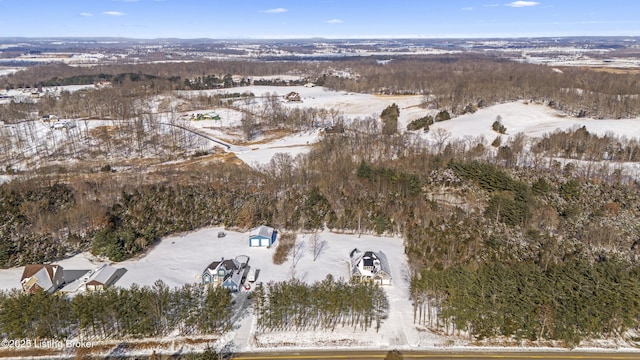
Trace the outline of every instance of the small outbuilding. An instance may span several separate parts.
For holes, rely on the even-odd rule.
[[[251,230],[249,237],[249,247],[269,247],[275,243],[277,236],[277,231],[272,228],[268,226],[263,225],[255,228]]]
[[[103,290],[109,287],[115,283],[123,274],[127,270],[116,268],[112,266],[105,264],[99,268],[89,274],[85,281],[85,289],[88,291],[98,291]]]

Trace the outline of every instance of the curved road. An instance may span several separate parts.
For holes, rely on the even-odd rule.
[[[181,125],[162,122],[159,124],[164,125],[176,127],[192,133],[223,146],[224,147],[228,150],[232,149],[231,148],[231,145],[220,140],[212,137],[206,134],[201,133],[191,128],[184,126]]]
[[[418,359],[439,360],[462,359],[478,360],[505,359],[526,360],[530,359],[545,360],[602,360],[606,359],[619,360],[640,360],[640,352],[589,352],[555,351],[540,352],[534,351],[510,352],[494,352],[472,351],[463,352],[411,351],[401,352],[401,359]],[[354,359],[365,360],[384,359],[389,353],[382,351],[333,351],[293,352],[250,353],[234,354],[229,358],[236,360],[289,360]]]

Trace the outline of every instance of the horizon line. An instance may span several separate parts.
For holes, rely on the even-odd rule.
[[[305,35],[287,36],[256,36],[234,37],[139,37],[117,36],[31,36],[0,36],[0,39],[30,39],[43,40],[66,39],[113,39],[136,40],[232,40],[257,40],[261,41],[278,40],[314,40],[318,39],[327,40],[401,40],[430,39],[434,40],[445,39],[509,39],[536,38],[544,39],[565,38],[633,38],[640,37],[640,35],[533,35],[488,35],[484,36],[464,35],[450,35],[430,36],[416,34],[412,35],[374,35],[352,36],[310,36]]]

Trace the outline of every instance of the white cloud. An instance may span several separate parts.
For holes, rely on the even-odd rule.
[[[91,13],[83,12],[81,13],[80,14],[80,15],[86,17],[90,17],[94,15]]]
[[[105,11],[107,12],[103,12],[102,15],[113,16],[124,16],[125,14],[126,13],[115,11]]]
[[[327,20],[326,23],[333,24],[342,23],[345,21],[338,19],[330,19],[332,20]]]
[[[464,7],[460,10],[467,11],[471,11],[474,9],[471,7]]]
[[[506,4],[506,6],[519,8],[520,7],[528,7],[535,6],[540,4],[539,2],[531,1],[517,1],[510,3]]]
[[[263,11],[266,13],[283,13],[288,11],[287,9],[283,8],[272,8],[274,9],[270,9]]]

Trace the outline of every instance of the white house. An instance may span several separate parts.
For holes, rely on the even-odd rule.
[[[276,241],[277,235],[277,231],[272,228],[268,226],[263,225],[255,228],[251,230],[249,237],[249,247],[270,247]]]
[[[391,281],[392,279],[388,261],[385,254],[381,251],[376,252],[370,251],[363,252],[356,248],[350,252],[351,274],[351,278],[356,281],[370,281],[382,285],[391,285]]]

